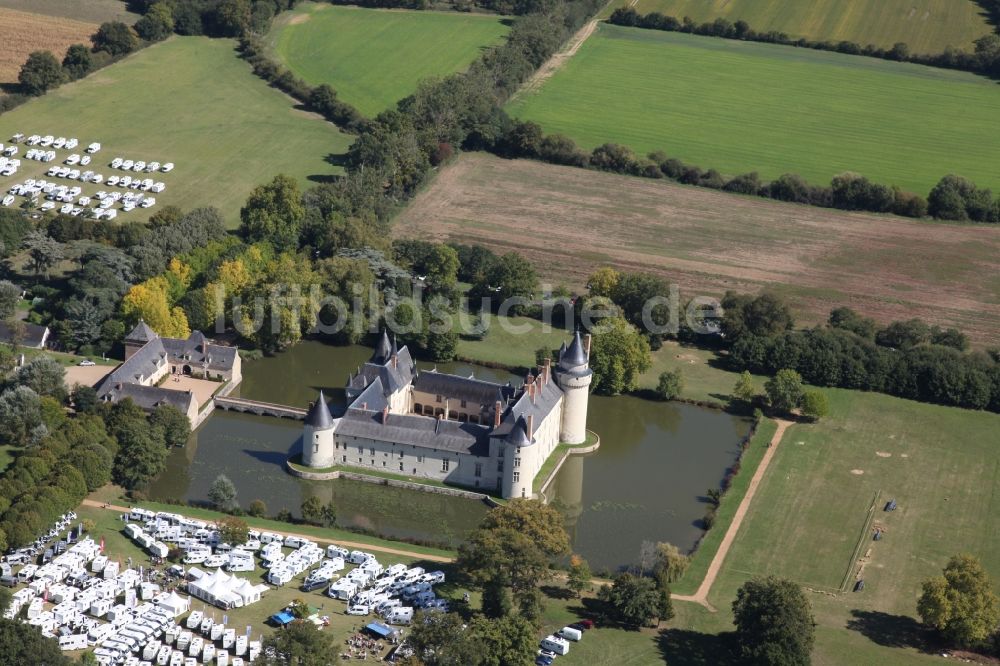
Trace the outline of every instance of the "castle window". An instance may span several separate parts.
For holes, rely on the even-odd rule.
[[[417,463],[423,463],[424,459],[424,456],[422,455],[418,455],[417,458]]]
[[[462,400],[460,401],[460,405],[462,408],[466,408],[467,406],[467,402],[466,400]]]
[[[399,452],[399,458],[401,461],[404,457],[404,453],[401,449]]]
[[[520,457],[516,457],[515,456],[514,461],[513,465],[515,469],[520,467],[521,458]]]
[[[384,468],[388,465],[387,464],[386,461],[383,461],[382,464]]]
[[[521,497],[524,498],[526,497],[526,489],[522,487],[521,492]]]
[[[437,403],[441,403],[443,400],[443,399],[442,395],[437,395],[435,396],[435,400]]]
[[[363,446],[358,445],[358,452],[359,454],[363,454]]]
[[[363,464],[363,460],[362,457],[359,456],[358,458],[358,462],[359,464]]]
[[[502,473],[504,468],[503,460],[499,460],[497,465],[498,469],[497,468],[498,473]]]
[[[375,455],[375,449],[374,447],[370,447],[370,455],[373,456]]]
[[[474,476],[477,477],[481,477],[482,475],[482,463],[477,462],[476,464],[475,462],[474,472]]]
[[[443,472],[448,472],[450,467],[450,460],[446,458],[442,459],[441,470]]]
[[[404,471],[404,464],[401,460],[399,463],[399,471],[402,472]]]
[[[515,483],[519,483],[519,480],[520,476],[518,471],[514,471],[516,472],[513,472],[513,482]]]
[[[505,448],[503,444],[501,444],[498,451],[498,456],[500,459],[504,459]]]
[[[342,462],[346,464],[347,460],[347,456],[345,455],[343,455],[342,458]]]
[[[319,448],[319,444],[317,441],[314,445],[314,453],[318,453]]]

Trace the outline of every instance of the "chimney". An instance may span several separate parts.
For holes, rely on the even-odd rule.
[[[389,407],[385,406],[382,411],[382,423],[383,425],[387,423],[389,412]]]
[[[367,411],[367,402],[363,402],[362,405],[362,409],[363,411]]]
[[[584,350],[587,358],[589,362],[589,360],[591,345],[591,334],[587,333],[583,338]]]
[[[533,436],[534,417],[533,414],[529,414],[527,421],[527,435],[529,440],[531,440]]]
[[[393,368],[397,368],[397,358],[398,358],[396,354],[393,354],[391,358],[391,363]]]
[[[546,384],[549,382],[551,370],[551,358],[545,358],[543,362],[543,368],[544,384],[548,385]]]
[[[445,398],[444,415],[444,419],[447,420],[450,418],[450,403],[449,399]]]
[[[502,404],[499,400],[495,402],[495,408],[493,428],[499,427],[501,419],[502,411]]]

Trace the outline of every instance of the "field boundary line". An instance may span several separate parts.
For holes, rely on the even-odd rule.
[[[873,523],[877,505],[881,494],[881,489],[876,490],[871,504],[869,508],[857,542],[852,554],[840,586],[840,591],[846,593],[852,573],[854,572],[862,549],[871,531],[871,527]]]
[[[596,30],[598,23],[605,19],[594,18],[583,25],[568,41],[565,46],[550,57],[546,62],[542,64],[522,86],[519,90],[514,93],[508,101],[509,103],[517,99],[524,94],[537,90],[549,78],[562,68],[566,62],[575,55],[583,44]],[[617,0],[610,0],[596,13],[598,17]]]
[[[713,612],[717,610],[706,600],[716,579],[729,550],[732,545],[759,487],[761,482],[782,439],[785,431],[793,422],[782,419],[775,419],[777,427],[739,505],[697,591],[692,595],[671,595],[673,599],[697,603]]]

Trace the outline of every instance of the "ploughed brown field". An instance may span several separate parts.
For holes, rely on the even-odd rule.
[[[978,347],[1000,345],[1000,226],[962,225],[846,212],[778,202],[676,184],[522,160],[506,160],[483,154],[465,154],[444,169],[394,222],[397,236],[483,244],[498,252],[515,251],[534,261],[541,276],[553,283],[582,288],[589,274],[601,265],[659,274],[680,286],[683,299],[696,295],[719,296],[727,290],[758,292],[766,287],[788,298],[801,323],[823,322],[831,309],[845,304],[881,322],[916,317],[933,324],[964,330]]]
[[[76,42],[91,46],[90,37],[98,28],[97,24],[70,19],[0,7],[0,83],[15,83],[21,68],[31,52],[38,51],[51,51],[61,61],[68,47]]]

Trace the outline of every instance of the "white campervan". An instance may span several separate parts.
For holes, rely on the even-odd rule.
[[[540,641],[540,645],[542,649],[548,650],[560,656],[568,654],[569,648],[569,642],[565,639],[554,635],[550,635]]]

